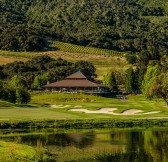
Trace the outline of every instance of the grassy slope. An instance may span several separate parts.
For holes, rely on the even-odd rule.
[[[11,63],[15,61],[26,61],[29,59],[23,58],[14,57],[0,56],[0,65],[5,65],[3,64]]]
[[[118,99],[98,97],[94,96],[89,96],[81,94],[79,95],[74,94],[70,95],[66,94],[34,94],[31,104],[27,105],[13,105],[6,102],[0,101],[0,120],[28,120],[59,119],[88,119],[115,118],[119,119],[122,118],[128,119],[137,118],[141,118],[162,117],[168,115],[168,110],[165,106],[165,103],[161,101],[147,101],[144,97],[140,95],[136,96],[128,96],[128,101],[124,102]],[[117,112],[121,112],[128,109],[137,109],[142,110],[146,112],[153,111],[161,111],[160,113],[151,115],[140,115],[134,116],[136,115],[128,116],[118,116],[103,114],[87,114],[79,112],[73,112],[67,111],[76,106],[81,106],[86,109],[95,110],[102,108],[118,108]],[[51,108],[51,105],[71,105],[66,108]]]
[[[57,42],[57,46],[59,43],[60,50],[55,51],[37,52],[18,52],[4,51],[0,51],[0,65],[8,63],[15,61],[25,61],[34,57],[42,55],[48,55],[52,57],[53,58],[57,58],[61,57],[62,58],[73,62],[81,60],[89,61],[93,63],[95,66],[97,70],[96,73],[98,76],[98,78],[96,78],[100,80],[104,77],[102,76],[106,74],[112,69],[120,69],[124,67],[127,63],[125,59],[119,55],[120,57],[113,56],[113,52],[115,56],[116,55],[120,53],[114,51],[88,47],[78,46],[61,42]],[[73,48],[78,51],[76,51],[74,52]],[[89,51],[86,53],[84,52]]]

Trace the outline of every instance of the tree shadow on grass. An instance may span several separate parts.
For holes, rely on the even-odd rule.
[[[35,108],[48,107],[51,105],[47,103],[42,104],[36,103],[32,103],[34,104],[15,104],[16,107],[25,108]]]
[[[37,108],[39,106],[35,105],[23,104],[15,104],[16,107],[23,108]]]
[[[13,107],[15,105],[13,104],[4,102],[0,102],[0,110],[2,108]]]

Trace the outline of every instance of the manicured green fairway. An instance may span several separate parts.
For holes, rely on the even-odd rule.
[[[155,101],[150,101],[145,99],[142,95],[132,96],[127,96],[126,100],[117,99],[113,98],[107,98],[95,96],[80,94],[66,94],[44,93],[34,93],[32,96],[32,100],[30,104],[26,105],[17,105],[11,104],[0,100],[0,120],[37,120],[50,119],[54,120],[61,119],[106,119],[118,119],[149,118],[157,118],[168,117],[168,109],[163,101],[159,100]],[[96,111],[102,108],[117,108],[116,113],[120,113],[126,110],[132,109],[143,110],[144,112],[159,111],[161,112],[155,114],[139,115],[123,115],[101,114],[88,114],[81,112],[73,112],[68,110],[76,108],[74,109],[78,109],[82,108],[83,109],[92,110]]]

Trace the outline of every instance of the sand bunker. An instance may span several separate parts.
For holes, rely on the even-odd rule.
[[[147,114],[154,114],[162,112],[160,111],[151,111],[153,112],[142,113],[146,115]]]
[[[79,112],[92,113],[90,114],[96,113],[109,114],[113,114],[113,111],[118,109],[115,108],[103,108],[99,110],[94,111],[96,110],[79,109],[72,109],[68,111],[75,111]]]
[[[52,105],[49,107],[54,108],[66,108],[70,106],[72,105],[63,105],[65,106],[61,105]]]
[[[73,107],[76,109],[71,109],[68,111],[78,112],[82,112],[90,114],[105,114],[120,115],[143,115],[154,114],[162,112],[160,111],[144,112],[145,111],[134,109],[132,109],[126,110],[120,113],[115,113],[114,111],[119,109],[115,108],[102,108],[98,110],[91,110],[83,109],[81,105],[77,105]],[[70,105],[50,105],[50,108],[66,108],[72,106]]]
[[[133,109],[126,110],[121,113],[115,113],[114,111],[118,109],[116,108],[101,108],[103,109],[95,110],[79,109],[72,109],[68,111],[81,112],[92,114],[106,114],[121,115],[142,115],[153,114],[161,112],[159,111],[155,111],[151,112],[143,113],[145,111]]]
[[[133,115],[138,113],[142,113],[143,111],[142,110],[130,109],[128,110],[126,110],[121,113],[123,115]]]
[[[81,108],[83,106],[79,105],[77,105],[73,107],[77,108]]]

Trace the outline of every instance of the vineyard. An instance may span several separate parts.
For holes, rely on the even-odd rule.
[[[114,56],[123,57],[124,55],[124,53],[111,50],[105,49],[101,49],[92,47],[88,47],[76,45],[68,43],[61,42],[57,41],[54,41],[51,46],[52,47],[58,48],[61,51],[76,53],[91,54],[95,55],[110,56]]]
[[[84,47],[82,49],[82,46],[72,45],[71,44],[58,42],[57,47],[58,49],[58,44],[61,46],[60,50],[53,51],[33,52],[20,52],[8,51],[4,51],[0,50],[0,65],[4,65],[8,63],[11,63],[15,61],[22,61],[24,62],[37,56],[47,55],[55,59],[60,58],[73,62],[75,62],[81,60],[92,62],[96,68],[96,74],[99,76],[95,79],[102,80],[104,75],[105,75],[112,69],[117,69],[117,70],[121,68],[126,67],[127,63],[124,57],[123,56],[122,58],[123,54],[118,52],[112,53],[113,51],[108,50],[104,50],[96,48]],[[69,51],[74,51],[72,52],[65,52],[68,51],[68,48],[67,45],[70,45],[68,46],[72,48],[70,49],[69,47]],[[118,53],[119,57],[113,55],[117,55]],[[77,47],[73,49],[72,47],[73,47]],[[83,52],[87,52],[88,53],[83,53]],[[77,51],[79,52],[77,53],[76,53]],[[79,53],[80,50],[81,53]],[[81,50],[84,49],[83,51]],[[78,46],[78,50],[77,48]],[[90,52],[89,50],[90,48]]]

